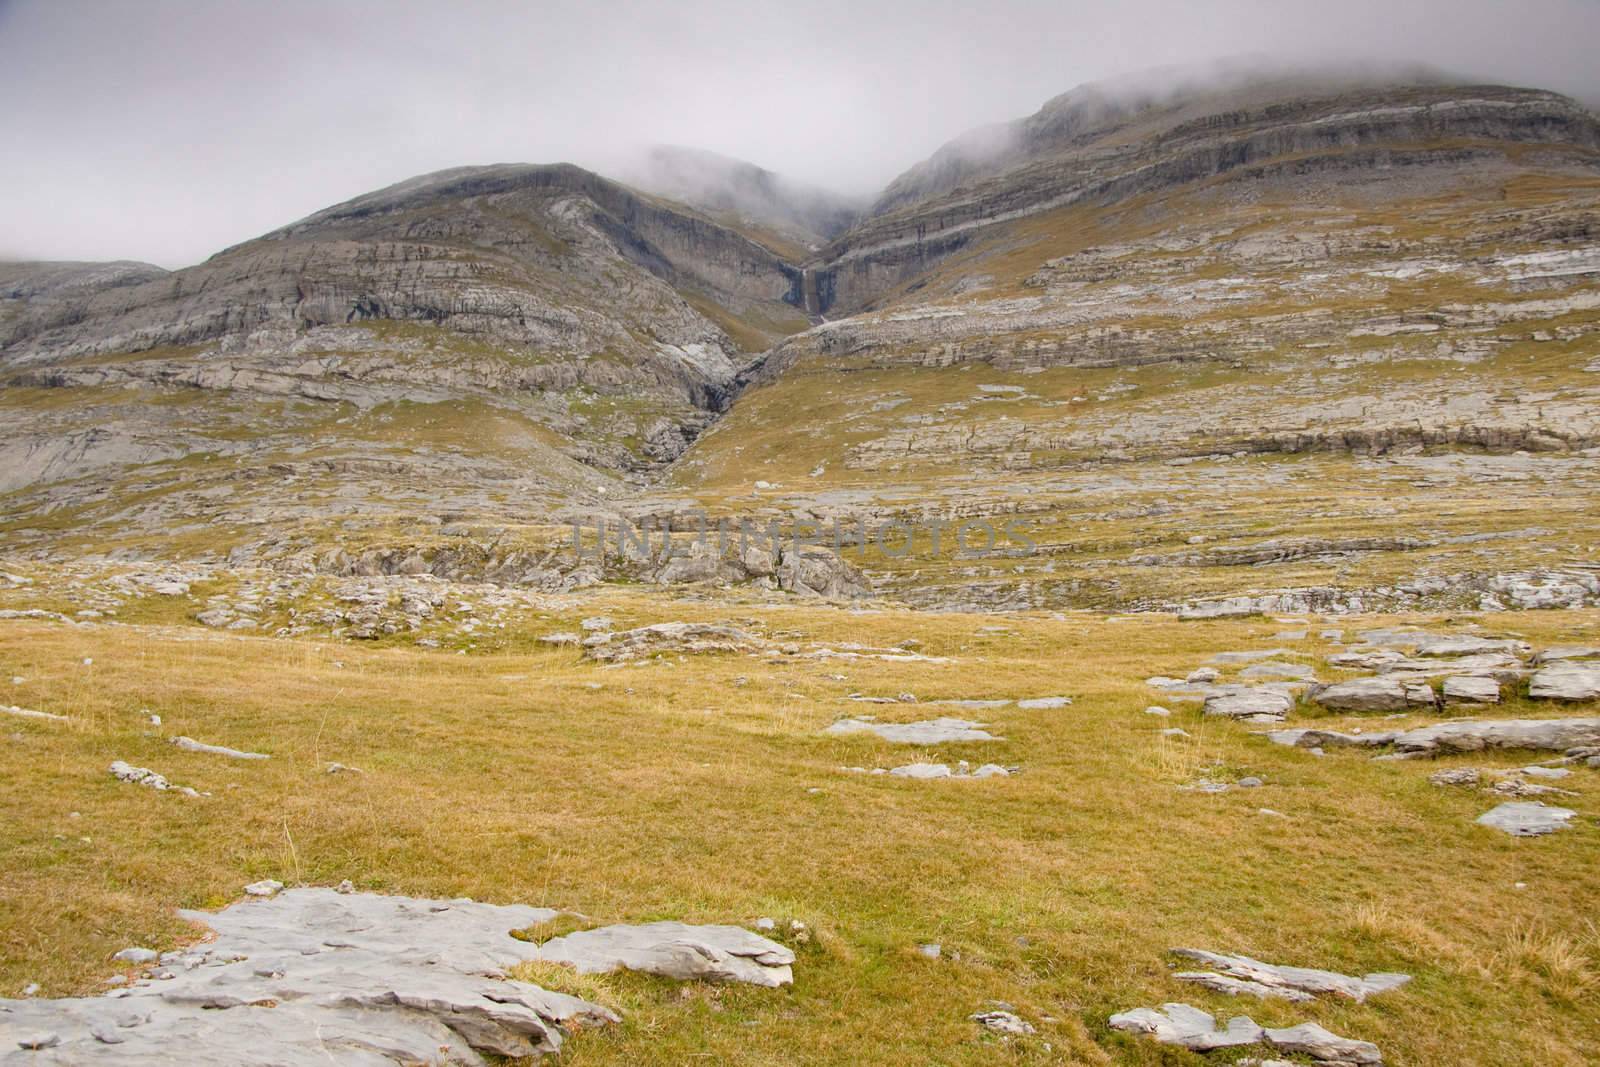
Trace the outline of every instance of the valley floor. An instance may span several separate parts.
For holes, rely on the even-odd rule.
[[[1576,819],[1552,836],[1520,839],[1474,822],[1502,798],[1428,781],[1441,768],[1513,769],[1560,753],[1486,753],[1382,762],[1357,748],[1314,752],[1270,743],[1257,726],[1210,717],[1145,685],[1151,675],[1183,677],[1220,651],[1288,649],[1277,658],[1338,679],[1325,631],[1421,624],[1436,632],[1516,635],[1536,647],[1597,644],[1600,611],[1574,610],[1399,618],[1177,620],[1081,613],[976,615],[837,608],[768,596],[706,598],[612,588],[518,601],[497,618],[495,651],[427,650],[411,642],[270,638],[179,623],[204,605],[198,589],[163,611],[124,607],[117,618],[0,620],[0,702],[67,718],[0,717],[0,996],[93,994],[132,969],[110,957],[130,944],[168,950],[198,937],[173,909],[223,907],[256,880],[569,908],[604,923],[664,919],[748,925],[768,916],[799,957],[788,989],[683,984],[629,975],[573,979],[573,991],[621,1011],[623,1023],[573,1036],[564,1063],[910,1064],[1235,1062],[1241,1049],[1200,1056],[1109,1029],[1110,1014],[1175,1001],[1280,1027],[1308,1020],[1380,1047],[1388,1064],[1586,1065],[1600,1059],[1600,876],[1597,771],[1580,766],[1559,783]],[[1173,980],[1168,950],[1181,945],[1351,973],[1405,971],[1412,983],[1364,1002],[1233,999]],[[611,665],[536,639],[602,615],[614,631],[667,620],[727,624],[760,638],[756,651],[664,655]],[[845,715],[899,722],[954,716],[980,721],[1001,740],[916,747],[823,731]],[[964,760],[1018,768],[1009,777],[932,781],[848,770]],[[1394,728],[1436,720],[1435,712],[1340,717],[1300,703],[1287,724]],[[1557,705],[1514,696],[1482,717],[1595,715],[1595,704]],[[150,768],[204,796],[152,791],[106,773],[114,759]],[[1035,1033],[998,1036],[969,1017],[1006,1003]],[[175,735],[272,756],[250,763],[173,747]],[[1071,697],[1068,706],[979,708],[933,702]],[[1205,780],[1236,786],[1214,794],[1182,788]]]

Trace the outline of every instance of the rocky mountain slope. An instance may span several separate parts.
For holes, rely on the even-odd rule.
[[[1339,611],[1374,604],[1582,601],[1593,596],[1594,450],[1599,444],[1600,119],[1556,94],[1389,72],[1380,77],[1245,75],[1199,84],[1146,80],[1073,89],[1026,119],[965,137],[895,180],[863,218],[810,253],[849,218],[844,203],[719,157],[677,150],[656,153],[645,194],[573,167],[496,166],[430,174],[332,208],[184,271],[8,268],[3,333],[4,403],[23,429],[0,446],[0,491],[10,491],[6,541],[33,554],[115,543],[124,553],[178,555],[548,583],[615,575],[724,582],[772,578],[779,560],[580,560],[565,544],[568,520],[630,517],[690,534],[702,519],[1026,520],[1038,550],[999,562],[917,542],[909,553],[845,552],[883,592],[918,604],[973,607],[1168,606],[1235,596],[1257,606],[1279,596]],[[813,562],[785,587],[858,592],[866,579]]]
[[[924,543],[903,560],[863,553],[881,588],[921,603],[976,607],[1167,605],[1210,596],[1281,593],[1322,606],[1499,601],[1512,586],[1528,599],[1594,596],[1594,545],[1584,517],[1595,505],[1600,403],[1600,141],[1595,117],[1566,99],[1530,90],[1439,84],[1337,87],[1265,83],[1202,96],[1127,98],[1090,87],[1066,94],[1008,131],[980,162],[969,139],[900,178],[868,218],[827,249],[814,286],[831,321],[783,341],[750,369],[735,408],[676,465],[673,482],[712,512],[864,516],[870,521],[1026,517],[1042,549],[1024,560],[962,559]]]

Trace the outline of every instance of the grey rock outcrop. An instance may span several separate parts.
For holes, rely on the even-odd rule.
[[[1487,749],[1521,749],[1565,752],[1578,746],[1600,744],[1600,718],[1531,720],[1521,719],[1453,721],[1402,732],[1393,738],[1393,746],[1400,753],[1422,755],[1480,751]]]
[[[1406,688],[1397,677],[1375,677],[1350,680],[1315,689],[1309,695],[1311,700],[1324,707],[1333,710],[1359,712],[1380,712],[1405,710],[1410,705]]]
[[[3,1064],[96,1063],[149,1066],[174,1063],[175,1049],[193,1061],[284,1067],[432,1063],[482,1067],[484,1056],[535,1057],[560,1051],[566,1029],[611,1023],[619,1017],[605,1007],[506,976],[520,962],[549,958],[588,971],[628,966],[667,976],[718,978],[772,986],[788,980],[792,952],[774,942],[734,927],[693,927],[669,923],[588,931],[536,945],[511,934],[557,917],[551,909],[337,892],[329,889],[292,889],[267,900],[241,902],[216,913],[184,912],[182,917],[215,929],[217,938],[188,947],[163,980],[142,979],[104,996],[56,1000],[0,1001],[0,1035],[12,1050],[29,1034],[50,1033],[58,1037],[48,1059],[24,1052],[0,1053]]]
[[[572,966],[581,973],[599,973],[625,969],[675,979],[746,983],[770,988],[792,983],[793,950],[738,926],[692,926],[675,922],[657,922],[635,926],[619,925],[575,932],[541,943],[537,958]]]
[[[701,623],[667,622],[621,631],[601,631],[583,639],[582,645],[585,657],[605,662],[620,662],[654,655],[673,654],[740,653],[763,650],[767,644],[754,635],[734,627]]]
[[[1229,977],[1247,982],[1281,996],[1285,990],[1312,996],[1326,994],[1363,1002],[1367,997],[1398,988],[1410,981],[1410,975],[1385,972],[1356,977],[1323,970],[1269,964],[1241,955],[1220,954],[1198,949],[1176,948],[1171,950],[1173,955],[1202,963]],[[1174,976],[1182,980],[1200,981],[1211,976],[1188,973]]]
[[[1564,660],[1541,668],[1531,677],[1529,685],[1529,696],[1533,699],[1568,701],[1585,701],[1600,700],[1600,666],[1593,666],[1577,661]]]
[[[1513,802],[1501,804],[1476,820],[1479,824],[1501,830],[1513,836],[1526,837],[1547,835],[1566,827],[1576,813],[1570,809],[1548,806],[1540,802]]]
[[[1203,705],[1204,715],[1231,718],[1254,722],[1282,721],[1292,706],[1292,699],[1282,692],[1274,690],[1246,688],[1207,696]]]
[[[862,733],[868,733],[890,742],[923,745],[965,742],[1003,741],[982,728],[987,724],[954,718],[943,717],[938,719],[907,723],[884,723],[863,719],[844,719],[830,725],[825,732],[835,736],[847,736]]]

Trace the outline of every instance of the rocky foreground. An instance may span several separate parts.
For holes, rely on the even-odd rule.
[[[474,634],[459,656],[396,633],[364,641],[262,636],[268,623],[208,627],[187,617],[205,577],[126,578],[122,598],[94,615],[7,608],[0,629],[8,697],[0,707],[10,877],[0,1019],[6,1062],[171,1062],[179,1047],[234,1062],[462,1063],[567,1050],[600,1063],[712,1050],[727,1062],[821,1062],[888,1040],[899,1060],[986,1063],[1002,1050],[1025,1061],[1158,1063],[1168,1047],[1221,1063],[1229,1053],[1332,1064],[1429,1063],[1464,1039],[1505,1065],[1584,1063],[1591,962],[1593,782],[1600,769],[1600,622],[1586,609],[1431,618],[952,615],[810,606],[779,593],[740,604],[603,590],[528,595],[445,615]]]

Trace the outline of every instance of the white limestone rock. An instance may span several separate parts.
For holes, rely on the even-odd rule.
[[[1160,1043],[1178,1045],[1196,1052],[1206,1052],[1222,1048],[1245,1046],[1260,1043],[1264,1034],[1263,1029],[1246,1015],[1231,1018],[1225,1027],[1219,1028],[1215,1018],[1210,1014],[1183,1003],[1165,1003],[1158,1009],[1140,1008],[1110,1016],[1109,1025],[1112,1029],[1149,1036]]]
[[[1487,749],[1522,749],[1564,752],[1575,747],[1600,744],[1600,718],[1575,718],[1571,719],[1551,719],[1457,720],[1402,732],[1393,738],[1394,748],[1402,754],[1431,755],[1456,752],[1472,752]]]
[[[1546,805],[1539,801],[1527,802],[1510,801],[1499,805],[1476,820],[1478,824],[1501,830],[1513,836],[1526,837],[1547,835],[1564,828],[1577,813],[1573,810]]]
[[[722,978],[772,986],[788,982],[793,955],[786,947],[739,928],[662,923],[586,931],[537,945],[511,935],[558,916],[552,909],[293,888],[270,899],[243,901],[216,913],[180,912],[182,918],[213,927],[217,938],[192,946],[164,980],[140,980],[102,997],[0,1001],[0,1033],[12,1050],[30,1035],[54,1035],[52,1058],[0,1052],[0,1064],[103,1064],[121,1067],[166,1067],[180,1048],[184,1062],[293,1067],[441,1064],[483,1066],[483,1056],[534,1057],[559,1052],[567,1028],[613,1023],[619,1018],[610,1009],[505,976],[520,961],[550,959],[590,971],[628,967],[673,977]]]
[[[1201,963],[1225,975],[1274,990],[1285,990],[1303,993],[1309,996],[1328,994],[1362,1002],[1369,996],[1395,989],[1411,981],[1408,974],[1382,972],[1356,977],[1324,970],[1270,964],[1242,955],[1230,955],[1189,948],[1171,949],[1173,955]]]
[[[199,742],[189,737],[180,735],[171,739],[173,745],[182,750],[195,753],[212,754],[240,760],[265,760],[271,757],[265,754],[243,751],[227,747]]]
[[[983,727],[987,724],[961,719],[943,717],[938,719],[907,723],[882,723],[866,719],[843,719],[829,726],[825,732],[837,736],[870,733],[890,742],[924,745],[959,742],[999,741],[1004,739],[988,733]]]
[[[1501,690],[1500,683],[1491,677],[1467,676],[1452,676],[1445,680],[1442,689],[1444,699],[1448,703],[1497,704],[1501,699]]]
[[[1205,715],[1238,719],[1255,722],[1283,721],[1292,705],[1290,697],[1280,691],[1264,689],[1246,689],[1209,696],[1204,701],[1203,710]]]
[[[1600,700],[1600,666],[1587,664],[1580,661],[1560,661],[1538,670],[1529,681],[1529,698],[1564,701],[1583,701]]]
[[[1323,707],[1337,711],[1370,712],[1403,711],[1409,706],[1407,691],[1401,680],[1393,677],[1381,676],[1337,683],[1314,690],[1309,697]]]
[[[623,969],[683,980],[737,981],[770,988],[791,984],[794,952],[782,945],[735,925],[693,926],[671,921],[634,925],[620,925],[580,931],[544,942],[538,949],[539,959],[571,965],[581,973],[600,973]]]

